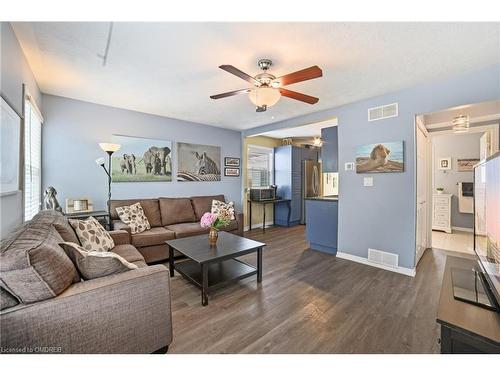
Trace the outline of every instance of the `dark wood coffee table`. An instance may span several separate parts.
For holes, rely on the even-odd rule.
[[[210,247],[207,234],[166,241],[169,248],[169,260],[170,276],[174,277],[174,269],[185,277],[196,286],[201,289],[201,298],[203,307],[208,304],[208,292],[212,290],[251,276],[256,275],[258,284],[262,281],[262,250],[266,244],[225,232],[220,232],[216,247]],[[257,252],[257,267],[235,258],[254,252]],[[190,260],[175,262],[174,255],[174,249],[186,256]]]

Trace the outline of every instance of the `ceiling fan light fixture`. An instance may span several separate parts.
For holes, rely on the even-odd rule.
[[[262,87],[262,86],[251,90],[249,94],[249,99],[255,106],[260,107],[264,106],[269,107],[275,105],[279,100],[281,96],[280,91],[274,88],[270,87]]]

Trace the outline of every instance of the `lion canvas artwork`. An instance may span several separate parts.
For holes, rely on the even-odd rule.
[[[221,156],[220,147],[216,146],[203,145],[177,142],[178,163],[177,180],[180,181],[221,181]]]
[[[404,145],[402,140],[398,142],[391,142],[365,145],[356,147],[356,173],[389,173],[404,172]]]
[[[113,135],[113,142],[121,145],[120,149],[112,155],[112,178],[113,182],[152,182],[159,181],[168,182],[172,181],[172,141],[117,135]]]

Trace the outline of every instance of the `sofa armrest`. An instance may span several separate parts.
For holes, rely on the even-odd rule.
[[[122,220],[113,220],[112,225],[113,230],[124,230],[131,234],[131,230],[130,226],[129,226],[121,221]]]
[[[112,238],[116,246],[117,245],[129,244],[131,243],[130,234],[130,233],[125,230],[114,230],[108,232]]]
[[[57,297],[29,305],[20,305],[0,312],[1,346],[3,352],[29,349],[46,348],[50,351],[58,353],[151,353],[170,344],[172,337],[171,303],[170,296],[170,279],[168,269],[162,265],[144,267],[119,274],[74,284]]]
[[[244,217],[243,213],[237,213],[236,215],[236,219],[238,226],[237,230],[237,234],[240,236],[243,236],[244,228]]]

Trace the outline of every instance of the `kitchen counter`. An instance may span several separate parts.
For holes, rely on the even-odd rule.
[[[327,196],[325,197],[306,198],[306,233],[311,249],[333,254],[337,253],[338,214],[338,196]]]
[[[320,200],[327,201],[338,201],[338,196],[321,196],[317,197],[309,197],[304,199],[309,200],[317,200],[322,201]]]

